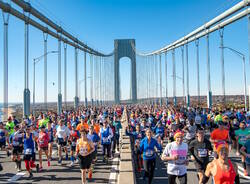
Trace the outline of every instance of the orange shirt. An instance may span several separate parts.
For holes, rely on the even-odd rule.
[[[88,131],[89,129],[89,127],[87,123],[83,123],[83,125],[81,122],[79,125],[78,123],[76,130],[81,131],[79,130],[84,130]]]
[[[76,153],[77,151],[80,155],[84,156],[89,155],[89,154],[93,148],[94,147],[90,142],[86,141],[84,141],[81,137],[79,140],[78,138],[76,149]]]
[[[95,123],[94,128],[95,133],[99,135],[100,129],[100,127],[97,123],[96,125]]]
[[[221,130],[218,128],[214,130],[211,134],[211,139],[214,140],[222,140],[227,141],[229,138],[229,131],[225,129]]]
[[[229,169],[228,171],[222,170],[222,169],[218,163],[217,161],[216,163],[217,171],[215,176],[214,177],[214,183],[217,184],[234,184],[235,176],[236,178],[236,173],[230,160],[228,160],[229,164]]]

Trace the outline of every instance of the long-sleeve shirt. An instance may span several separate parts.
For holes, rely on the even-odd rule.
[[[159,144],[158,143],[154,138],[151,138],[150,143],[148,143],[148,138],[146,137],[141,141],[140,146],[140,151],[143,152],[143,159],[146,160],[150,160],[155,159],[156,155],[155,150],[154,148],[156,147],[157,149],[161,151],[162,150],[162,146]]]

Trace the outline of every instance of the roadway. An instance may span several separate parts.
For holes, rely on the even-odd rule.
[[[164,162],[160,159],[159,155],[157,155],[156,162],[156,166],[155,170],[154,177],[152,184],[166,184],[168,180],[167,173],[167,162],[164,161]],[[196,171],[194,164],[190,159],[187,171],[188,184],[198,184],[197,172]],[[242,175],[240,175],[240,183],[245,184],[250,184],[250,177],[245,177],[244,179],[243,174],[243,173],[241,161],[239,157],[238,158],[232,150],[230,153],[230,159],[237,163],[239,167],[239,173],[241,173]],[[140,173],[136,173],[136,180],[137,184],[145,184],[145,180],[143,180],[143,171]],[[164,140],[163,148],[165,148],[166,143],[167,144],[166,140]],[[212,183],[211,178],[208,183]]]
[[[81,176],[80,171],[79,164],[76,164],[72,167],[70,167],[70,161],[63,161],[63,163],[60,167],[57,163],[57,159],[53,160],[50,167],[47,167],[47,162],[44,156],[43,158],[44,162],[43,161],[43,166],[44,170],[42,172],[36,173],[34,169],[33,173],[34,177],[32,179],[28,179],[29,174],[27,173],[23,161],[22,164],[22,171],[18,173],[15,168],[15,163],[11,161],[11,157],[7,157],[6,152],[0,151],[0,161],[3,167],[3,171],[0,172],[0,183],[23,183],[27,184],[31,183],[44,184],[69,184],[67,183],[76,184],[81,184]],[[93,178],[89,182],[95,184],[108,183],[113,184],[117,183],[118,170],[119,166],[119,155],[120,154],[116,153],[114,158],[107,164],[103,162],[100,154],[100,150],[98,150],[98,159],[94,167]],[[53,150],[54,158],[58,157],[57,156],[57,150]],[[36,159],[38,159],[38,155],[36,153]],[[38,160],[35,162],[38,163]]]

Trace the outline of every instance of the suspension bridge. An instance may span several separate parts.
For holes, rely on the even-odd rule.
[[[91,47],[86,43],[75,36],[59,24],[55,22],[36,8],[29,2],[22,0],[11,0],[11,3],[0,0],[0,9],[2,10],[3,24],[0,29],[3,29],[3,69],[0,70],[3,74],[3,85],[1,86],[3,90],[3,120],[6,121],[8,117],[9,99],[12,98],[9,94],[9,54],[13,54],[9,45],[9,24],[15,24],[15,21],[9,22],[10,17],[23,23],[24,37],[24,51],[24,58],[23,63],[24,73],[23,104],[22,102],[23,116],[28,116],[35,112],[37,106],[35,88],[36,90],[36,66],[41,60],[43,63],[43,107],[46,112],[49,107],[47,96],[48,96],[48,69],[49,65],[47,56],[54,53],[57,57],[58,67],[53,75],[57,75],[57,103],[56,108],[59,115],[71,105],[77,110],[81,102],[79,98],[81,94],[84,96],[84,106],[115,105],[113,104],[129,103],[134,104],[138,103],[157,104],[167,104],[171,103],[175,106],[180,105],[187,107],[198,105],[211,109],[217,103],[213,103],[213,95],[211,83],[210,48],[211,43],[210,35],[214,34],[218,34],[217,44],[219,45],[218,49],[220,53],[220,68],[221,72],[217,78],[221,83],[222,104],[226,104],[225,69],[225,65],[224,52],[231,52],[237,55],[242,62],[238,64],[243,67],[242,74],[242,83],[243,99],[242,104],[247,112],[250,101],[247,94],[248,87],[247,82],[247,74],[250,70],[248,65],[250,52],[250,0],[243,0],[219,15],[180,38],[167,45],[154,51],[145,53],[138,50],[136,46],[136,39],[115,39],[113,52],[105,53]],[[119,158],[117,155],[109,165],[97,164],[93,182],[100,183],[143,183],[141,176],[136,175],[133,166],[133,162],[130,142],[125,134],[121,136],[123,144]],[[242,20],[246,21],[247,26],[242,29],[247,29],[248,33],[248,37],[244,38],[249,48],[247,56],[241,52],[224,44],[224,33],[228,26]],[[35,183],[49,183],[52,179],[54,183],[67,183],[67,179],[74,183],[79,179],[78,170],[72,170],[68,173],[67,166],[50,170],[55,173],[39,173],[39,177]],[[130,99],[122,102],[121,97],[120,74],[119,60],[124,57],[128,57],[131,61],[130,76]],[[32,60],[30,58],[30,27],[34,28],[40,31],[43,39],[43,55]],[[190,93],[190,75],[189,68],[191,67],[196,68],[196,91],[195,100],[191,100],[192,96]],[[157,174],[155,182],[164,182],[167,177],[164,163],[157,162]],[[23,175],[14,176],[10,173],[1,174],[0,182],[14,182]],[[74,87],[67,84],[68,78],[68,65],[74,65]],[[83,79],[79,81],[79,63],[82,59],[79,57],[79,53],[83,53],[83,59],[84,66]],[[201,53],[205,54],[206,69],[206,73],[200,73]],[[50,40],[56,40],[58,47],[52,51],[47,50]],[[195,54],[196,62],[196,66],[190,66],[189,62],[191,54]],[[201,96],[201,83],[206,83],[206,97]],[[177,78],[181,81],[180,88],[182,92],[182,96],[177,96]],[[195,173],[191,171],[188,177],[193,183],[197,183]],[[74,57],[69,60],[67,55],[69,47],[74,49]],[[74,91],[73,106],[68,97],[68,90]],[[177,76],[176,65],[179,61],[181,68],[181,76]],[[196,53],[190,53],[189,49],[191,46],[195,48]],[[84,91],[80,93],[80,86],[83,81],[84,87]],[[247,183],[250,181],[242,177],[242,183]],[[206,76],[206,81],[201,81],[201,75]],[[30,79],[33,83],[33,90],[29,85]],[[195,167],[191,164],[189,170],[193,171]],[[6,161],[4,167],[10,167]],[[167,83],[172,80],[172,87]],[[33,70],[33,81],[30,74]],[[31,70],[30,63],[32,62],[33,69]],[[25,180],[22,180],[23,183],[29,183]],[[206,46],[201,48],[201,43]],[[171,63],[172,68],[169,68],[169,63]],[[170,88],[172,92],[170,95]]]

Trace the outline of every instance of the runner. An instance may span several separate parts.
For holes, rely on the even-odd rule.
[[[248,176],[250,173],[250,134],[249,136],[248,134],[246,143],[242,146],[240,152],[241,150],[241,153],[245,156],[246,160],[246,168]]]
[[[71,162],[70,166],[74,166],[73,165],[75,161],[74,153],[76,150],[76,145],[78,138],[79,140],[80,135],[79,131],[76,130],[76,125],[73,124],[72,126],[72,130],[70,132],[69,140],[70,146],[70,150]]]
[[[191,142],[189,145],[189,150],[192,156],[191,156],[197,170],[198,174],[199,183],[201,183],[202,180],[206,169],[206,167],[209,162],[209,152],[213,151],[212,145],[211,145],[210,141],[203,137],[205,132],[203,128],[199,128],[201,129],[197,129],[197,134],[196,132],[197,137],[195,140],[191,141]]]
[[[100,142],[100,138],[96,132],[94,131],[94,127],[95,126],[91,125],[87,137],[90,141],[92,141],[95,147],[95,151],[93,152],[91,168],[89,170],[88,174],[88,178],[91,179],[92,177],[93,170],[93,166],[97,160],[97,152],[98,146]]]
[[[54,136],[55,132],[53,127],[52,126],[52,121],[50,120],[47,125],[48,125],[47,130],[49,138],[48,147],[48,153],[50,161],[52,160],[52,149],[54,140]]]
[[[187,157],[188,149],[188,145],[185,143],[183,143],[183,138],[184,134],[183,132],[178,130],[174,135],[174,137],[175,141],[167,144],[167,145],[164,150],[161,158],[165,161],[168,161],[167,171],[168,175],[168,184],[175,184],[176,182],[176,178],[178,178],[180,184],[187,184],[187,169],[188,161]]]
[[[13,149],[12,154],[12,161],[16,162],[16,167],[18,172],[22,171],[21,170],[21,155],[23,151],[23,137],[24,135],[21,129],[19,129],[19,125],[16,125],[14,128],[14,133],[11,134],[10,139],[10,144]]]
[[[29,178],[32,178],[33,176],[32,172],[32,168],[35,168],[36,166],[34,162],[35,162],[35,153],[34,138],[32,133],[31,132],[30,126],[29,125],[26,129],[26,133],[24,135],[24,157],[23,157],[25,164],[26,169],[29,173]]]
[[[38,145],[39,161],[40,165],[39,166],[39,171],[41,172],[43,170],[42,163],[42,152],[44,151],[45,154],[47,158],[47,164],[49,168],[50,166],[50,161],[48,153],[48,149],[49,137],[48,133],[45,131],[45,127],[43,124],[40,128],[39,136],[37,141]]]
[[[119,151],[119,145],[120,133],[120,129],[122,129],[122,127],[121,123],[116,116],[114,116],[113,121],[113,125],[115,129],[113,145],[112,151],[115,152],[116,148],[118,153]]]
[[[82,184],[86,184],[86,174],[87,170],[89,170],[91,165],[92,159],[92,154],[95,150],[94,144],[89,140],[87,139],[86,132],[87,131],[83,130],[81,132],[81,137],[82,138],[78,139],[76,149],[76,158],[78,155],[80,165],[82,181]]]
[[[247,140],[247,136],[250,135],[250,129],[247,129],[246,126],[245,121],[241,121],[243,122],[240,122],[240,129],[235,131],[236,138],[237,142],[237,151],[236,153],[238,157],[240,155],[239,151],[244,144],[245,144]],[[241,159],[244,170],[244,175],[247,176],[248,174],[246,167],[246,161],[245,163],[246,158],[244,154],[241,154]]]
[[[58,164],[62,165],[62,148],[64,149],[66,156],[66,158],[64,159],[68,160],[67,142],[67,141],[70,134],[70,130],[64,125],[64,121],[63,120],[59,120],[59,125],[56,130],[56,137],[58,145],[58,156],[59,154]]]
[[[113,136],[113,133],[111,129],[108,125],[107,119],[105,118],[103,123],[103,127],[101,128],[99,138],[100,136],[102,148],[103,162],[107,162],[111,155],[111,140]]]
[[[9,141],[8,131],[4,129],[3,122],[0,122],[0,149],[6,151],[7,156],[9,157],[10,154],[7,148],[6,147],[6,140],[8,144],[8,148],[10,146]]]
[[[152,133],[151,129],[147,129],[146,132],[146,137],[141,141],[140,146],[140,152],[144,153],[143,154],[143,166],[145,171],[144,175],[144,179],[146,179],[147,176],[148,178],[148,184],[151,184],[154,176],[154,174],[156,159],[155,161],[156,156],[155,147],[160,151],[162,150],[162,147],[160,142],[156,142],[158,141],[152,137]]]
[[[206,184],[209,179],[210,176],[212,176],[214,181],[214,184],[225,184],[223,183],[230,184],[238,184],[240,183],[239,179],[238,170],[237,164],[231,162],[231,161],[228,157],[229,152],[228,147],[229,146],[225,143],[220,142],[215,145],[218,156],[218,159],[214,159],[213,161],[208,164],[206,169],[205,174],[202,180],[201,184]]]

